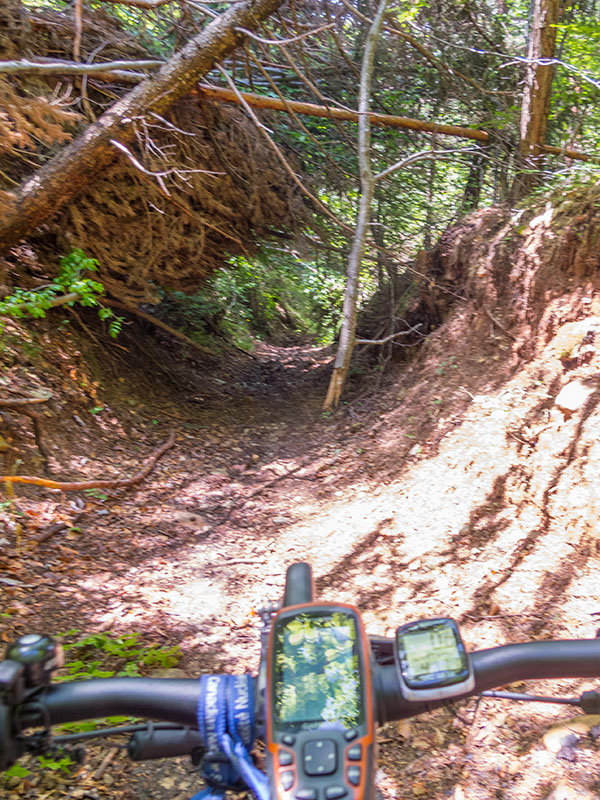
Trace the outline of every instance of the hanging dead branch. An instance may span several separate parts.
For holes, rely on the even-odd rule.
[[[298,114],[358,122],[359,112],[289,100],[282,101],[278,99],[245,92],[237,92],[224,88],[211,86],[207,84],[200,84],[197,91],[203,95],[221,101],[231,103],[244,103],[251,107],[281,111],[292,110]],[[369,117],[372,125],[396,127],[409,129],[424,133],[453,136],[485,142],[489,142],[490,138],[487,132],[468,127],[440,124],[412,118],[370,112]],[[545,145],[542,148],[545,152],[576,160],[600,163],[600,156],[587,154],[564,147]]]
[[[306,197],[310,199],[314,206],[323,213],[338,226],[347,233],[352,233],[352,228],[343,222],[312,193],[298,177],[280,148],[275,142],[265,127],[256,116],[249,105],[245,101],[243,97],[225,70],[218,66],[221,73],[230,86],[233,94],[242,105],[272,149],[295,184]]]

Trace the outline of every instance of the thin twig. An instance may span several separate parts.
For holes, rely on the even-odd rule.
[[[74,18],[75,22],[74,27],[73,56],[74,61],[78,62],[80,59],[80,52],[83,24],[83,0],[75,0],[74,9]]]
[[[511,332],[507,330],[505,326],[496,318],[486,306],[482,306],[484,312],[492,322],[494,324],[507,336],[513,340],[517,342],[518,337]]]
[[[179,331],[175,329],[153,316],[123,303],[110,299],[105,299],[105,304],[109,306],[123,310],[138,316],[158,327],[164,330],[176,338],[180,339],[193,348],[216,359],[214,352],[196,342]]]
[[[248,36],[254,40],[263,44],[281,46],[299,41],[331,28],[334,27],[335,23],[331,23],[287,39],[276,39],[272,40],[263,38],[243,28],[236,27],[235,30]]]
[[[175,168],[171,168],[167,170],[159,172],[154,172],[145,168],[135,157],[127,147],[118,141],[111,139],[110,143],[126,155],[134,167],[144,174],[155,178],[163,190],[170,198],[170,194],[162,178],[173,174],[182,175],[192,173],[199,173],[217,176],[224,175],[225,173],[198,169],[186,170]]]
[[[52,397],[52,393],[50,392],[45,396],[41,397],[23,398],[0,398],[0,407],[17,407],[48,402]]]
[[[411,333],[418,333],[423,324],[424,323],[418,323],[417,325],[409,327],[408,330],[403,331],[392,334],[382,339],[373,340],[361,339],[355,339],[355,345],[383,345],[397,337],[407,335]]]
[[[425,150],[415,153],[400,161],[388,167],[373,177],[376,182],[413,163],[421,160],[434,159],[441,159],[457,153],[463,154],[477,152],[473,149],[469,148],[459,148],[447,150]]]

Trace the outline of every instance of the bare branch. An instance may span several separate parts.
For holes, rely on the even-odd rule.
[[[80,53],[83,24],[83,0],[75,0],[74,11],[74,17],[75,23],[74,28],[73,57],[74,61],[80,61]]]
[[[102,2],[106,2],[111,4],[128,6],[151,10],[175,1],[176,0],[102,0]]]
[[[180,175],[191,173],[199,173],[211,175],[223,175],[224,173],[205,170],[185,170],[174,168],[159,172],[154,172],[147,169],[140,163],[126,146],[111,138],[110,143],[126,155],[135,168],[144,174],[148,176],[156,178],[163,191],[170,197],[170,194],[162,178],[173,174]]]
[[[291,38],[285,39],[275,39],[273,40],[265,39],[243,28],[236,28],[235,30],[248,36],[254,40],[263,44],[281,46],[299,41],[331,28],[334,27],[335,23],[328,24]]]
[[[30,476],[0,476],[0,480],[6,484],[13,483],[36,485],[65,492],[70,491],[79,491],[91,488],[122,488],[136,485],[146,478],[162,455],[175,444],[175,433],[171,431],[167,440],[149,456],[144,467],[137,472],[133,477],[127,478],[73,482],[54,481]]]
[[[360,118],[360,111],[344,110],[309,103],[287,100],[285,104],[276,98],[230,90],[205,84],[199,84],[198,89],[201,94],[226,102],[232,102],[255,107],[281,111],[287,111],[287,106],[300,114],[357,122]],[[490,135],[485,131],[466,127],[433,123],[417,119],[376,113],[369,113],[371,124],[376,125],[405,128],[425,133],[439,134],[471,139],[487,143]],[[587,154],[577,151],[549,145],[543,145],[544,152],[563,156],[576,160],[587,161],[596,163],[600,161],[600,156]]]
[[[407,335],[411,333],[419,333],[419,329],[422,327],[423,323],[419,323],[414,326],[409,326],[408,330],[398,332],[386,337],[382,339],[371,340],[365,339],[355,339],[355,345],[383,345],[398,337]]]
[[[468,148],[459,148],[447,150],[426,150],[415,153],[385,169],[374,177],[374,181],[376,182],[405,167],[417,161],[431,159],[442,159],[452,154],[459,154],[475,152],[475,150]]]
[[[76,292],[72,292],[68,294],[55,297],[48,301],[46,308],[56,308],[79,299],[80,295]],[[25,302],[24,303],[12,306],[11,307],[11,311],[25,309],[31,304]],[[12,316],[8,311],[4,313],[0,313],[0,316]]]
[[[0,73],[20,73],[73,75],[109,72],[116,70],[145,69],[158,68],[164,66],[165,62],[153,60],[133,61],[116,61],[92,64],[84,64],[58,60],[45,63],[35,62],[25,59],[18,61],[8,61],[0,62]]]

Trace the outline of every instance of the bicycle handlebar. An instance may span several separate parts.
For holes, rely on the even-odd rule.
[[[198,679],[104,678],[54,685],[47,688],[31,702],[24,703],[18,710],[19,727],[23,728],[47,724],[51,725],[119,714],[162,720],[196,728],[196,713],[199,696],[199,683]],[[545,641],[501,646],[471,653],[475,677],[475,690],[453,699],[464,699],[490,689],[522,680],[600,677],[600,639]],[[374,676],[378,724],[415,716],[446,704],[446,700],[415,703],[403,698],[395,666],[377,666]]]

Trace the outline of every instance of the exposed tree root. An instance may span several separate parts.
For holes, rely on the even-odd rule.
[[[37,485],[43,487],[63,491],[78,491],[95,488],[116,488],[129,487],[137,484],[144,480],[154,467],[161,456],[175,444],[175,432],[171,431],[167,440],[151,454],[145,466],[131,478],[124,479],[98,480],[74,482],[64,482],[49,480],[37,477],[27,476],[0,476],[0,480],[7,484],[12,484],[16,483]]]
[[[49,458],[50,454],[45,445],[41,420],[40,415],[28,407],[31,405],[46,402],[53,396],[49,393],[47,396],[36,398],[0,398],[0,408],[5,408],[12,409],[19,413],[29,416],[32,421],[36,443],[39,451],[43,459],[45,471],[49,473]]]

